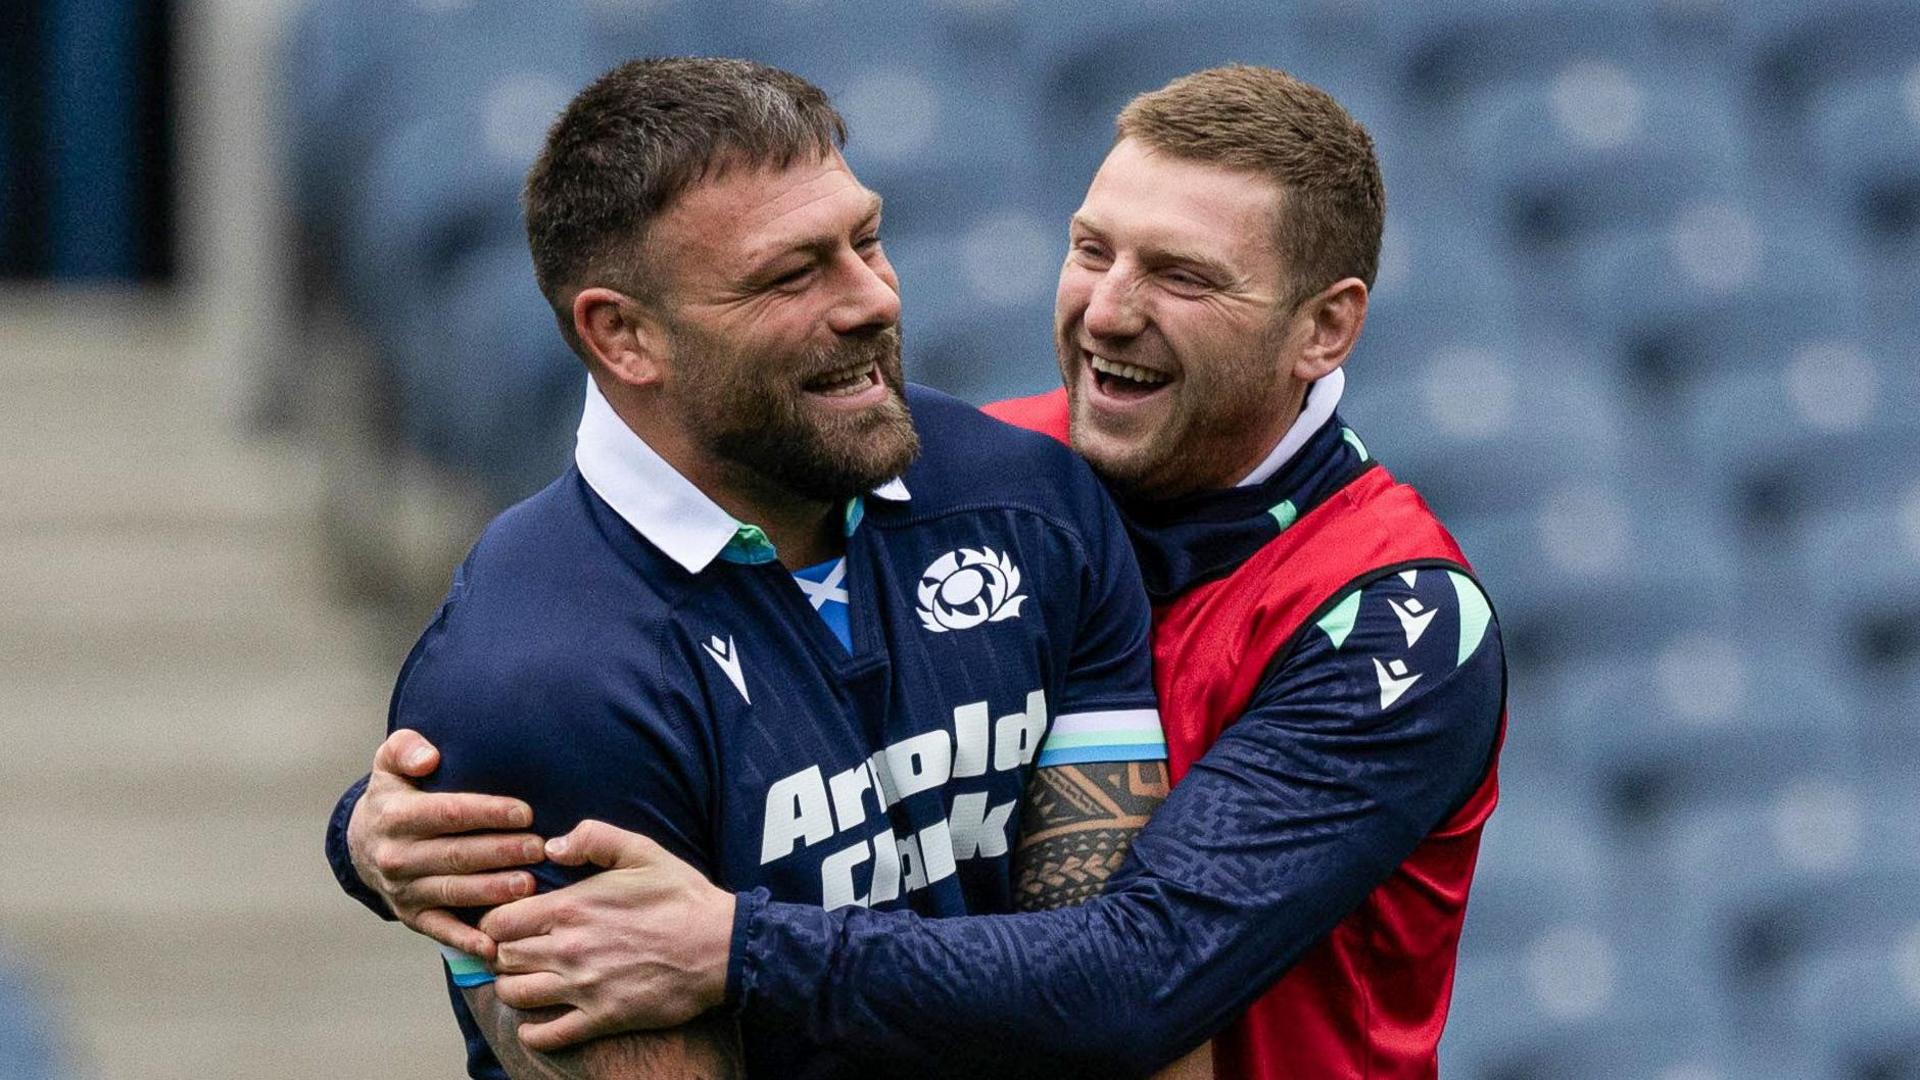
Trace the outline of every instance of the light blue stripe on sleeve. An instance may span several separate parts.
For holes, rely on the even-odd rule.
[[[1149,708],[1095,711],[1062,714],[1055,719],[1035,762],[1038,767],[1067,764],[1164,760],[1167,756],[1160,718],[1157,710]]]
[[[496,980],[494,974],[487,969],[483,961],[478,958],[443,945],[440,949],[453,982],[457,987],[468,988],[487,984]]]
[[[1167,752],[1163,741],[1149,744],[1114,744],[1043,749],[1035,760],[1036,767],[1089,763],[1104,763],[1166,760]]]

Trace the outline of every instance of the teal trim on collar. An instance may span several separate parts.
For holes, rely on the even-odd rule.
[[[734,533],[719,553],[720,560],[736,564],[755,565],[777,561],[776,547],[758,526],[742,523],[737,526]],[[864,519],[864,497],[856,496],[849,500],[843,512],[844,535],[850,538]]]
[[[755,565],[776,561],[777,555],[774,545],[759,526],[741,523],[719,553],[719,558],[724,561],[738,564]]]

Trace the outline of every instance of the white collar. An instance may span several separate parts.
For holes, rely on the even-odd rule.
[[[657,453],[614,412],[591,377],[587,381],[583,415],[578,429],[575,458],[580,474],[600,498],[650,542],[688,571],[696,574],[709,566],[743,526]],[[903,482],[898,477],[871,491],[871,495],[890,501],[906,501],[910,496]]]
[[[1257,485],[1269,479],[1294,456],[1331,416],[1343,394],[1345,378],[1343,369],[1337,368],[1311,384],[1301,413],[1279,442],[1261,463],[1235,486],[1242,487]]]

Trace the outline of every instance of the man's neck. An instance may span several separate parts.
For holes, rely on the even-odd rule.
[[[842,508],[832,503],[811,499],[774,485],[745,467],[716,459],[677,425],[659,422],[646,408],[619,391],[608,393],[602,391],[614,413],[665,461],[729,515],[742,523],[757,526],[772,544],[782,565],[797,570],[832,558],[845,550]]]

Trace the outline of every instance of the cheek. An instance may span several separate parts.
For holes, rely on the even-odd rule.
[[[1093,276],[1069,263],[1063,270],[1056,289],[1055,308],[1055,321],[1057,326],[1065,326],[1079,321],[1090,301],[1093,284]]]

